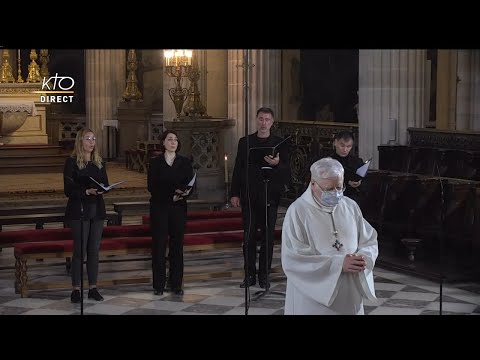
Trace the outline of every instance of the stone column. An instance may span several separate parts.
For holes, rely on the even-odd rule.
[[[397,132],[397,139],[400,144],[407,144],[407,127],[423,127],[427,120],[426,115],[427,98],[426,89],[426,50],[360,50],[359,57],[359,155],[365,159],[373,157],[373,167],[378,169],[378,145],[387,143],[393,131],[392,127],[396,122]],[[390,118],[397,119],[397,121],[391,121]]]
[[[198,49],[193,51],[196,52],[198,68],[200,72],[200,78],[198,82],[201,103],[205,106],[207,106],[207,55],[206,50],[202,50]],[[208,106],[207,108],[207,115],[208,113]]]
[[[458,50],[458,58],[457,63],[458,67],[457,74],[457,96],[456,119],[456,130],[471,130],[480,131],[480,50],[476,49],[470,49],[468,50]]]
[[[213,94],[216,96],[206,96],[204,105],[206,106],[208,114],[214,118],[228,118],[228,50],[224,49],[219,50],[206,50],[207,60],[206,66],[208,70],[207,73],[205,94]]]
[[[437,53],[436,106],[436,114],[435,125],[436,129],[447,129],[454,130],[456,126],[455,123],[456,112],[457,70],[457,50],[453,50],[439,49]]]
[[[250,134],[256,130],[256,111],[261,107],[268,107],[272,109],[275,115],[275,120],[281,119],[281,50],[251,50],[251,61],[254,66],[251,70],[251,84],[250,101],[251,105],[250,110]]]
[[[245,109],[244,88],[245,84],[243,63],[244,65],[244,50],[228,50],[228,119],[235,119],[235,126],[232,128],[225,131],[225,150],[229,155],[230,162],[229,167],[233,169],[233,164],[236,156],[238,141],[238,139],[245,135]]]
[[[97,146],[102,156],[106,156],[106,128],[103,132],[102,125],[103,121],[117,118],[117,108],[121,99],[122,94],[125,88],[126,71],[125,50],[93,49],[88,49],[85,51],[86,75],[86,126],[92,129],[95,133],[97,137]]]

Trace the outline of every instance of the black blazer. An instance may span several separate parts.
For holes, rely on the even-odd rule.
[[[100,183],[107,185],[109,184],[105,166],[105,162],[100,170],[94,163],[89,162],[85,168],[80,170],[77,165],[75,157],[70,157],[65,161],[64,172],[64,192],[68,199],[65,215],[65,220],[79,220],[81,215],[82,208],[84,212],[84,219],[88,219],[92,218],[96,220],[104,220],[106,216],[105,203],[102,195],[86,195],[86,189],[98,187],[93,185],[90,176]],[[96,217],[90,217],[90,210],[91,206],[96,206]]]
[[[279,146],[279,155],[280,161],[278,165],[273,167],[272,174],[268,183],[268,200],[270,204],[277,206],[286,186],[290,180],[290,169],[288,149],[287,141]],[[242,206],[246,206],[248,200],[246,196],[247,184],[246,178],[247,162],[247,144],[246,137],[242,137],[239,141],[234,168],[232,176],[231,189],[231,196],[241,197]],[[265,197],[264,192],[265,185],[263,181],[261,166],[271,166],[263,160],[258,159],[257,157],[249,157],[248,177],[249,179],[249,193],[251,201],[264,201]],[[249,135],[249,148],[256,147],[275,146],[283,140],[280,136],[271,135],[265,139],[257,138],[257,132]]]
[[[174,203],[173,200],[176,188],[183,191],[187,190],[187,185],[193,177],[193,169],[191,160],[186,157],[177,154],[171,167],[168,165],[163,154],[162,154],[157,157],[151,159],[149,164],[148,177],[147,175],[148,190],[151,194],[150,203],[152,204],[169,206],[174,204],[186,207],[187,203],[185,198]]]

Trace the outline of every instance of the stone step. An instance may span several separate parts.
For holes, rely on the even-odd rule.
[[[39,145],[31,144],[27,144],[25,145],[6,145],[0,146],[0,156],[23,155],[30,155],[34,154],[38,155],[42,154],[46,155],[53,154],[58,154],[66,152],[60,146],[51,145],[47,145],[37,144]]]
[[[58,173],[63,171],[63,167],[66,159],[70,154],[66,152],[59,146],[36,144],[27,144],[23,145],[6,145],[0,146],[0,174],[18,174],[53,173]]]
[[[6,156],[0,155],[0,169],[4,168],[13,167],[27,166],[38,165],[47,164],[45,165],[54,164],[59,164],[64,165],[65,161],[69,156],[68,154],[31,154],[29,155],[12,155]]]
[[[57,173],[62,174],[64,167],[64,163],[52,163],[54,164],[46,163],[39,163],[37,164],[30,164],[0,165],[0,174],[24,174],[47,173]]]

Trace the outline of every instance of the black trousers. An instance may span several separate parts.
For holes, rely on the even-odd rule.
[[[83,257],[87,256],[87,261],[86,265],[89,285],[96,285],[97,281],[99,266],[99,250],[103,232],[104,220],[87,220],[82,221],[80,220],[71,220],[70,225],[73,237],[73,251],[71,269],[71,278],[73,287],[80,287],[81,280],[80,273],[83,262],[82,255],[83,253]],[[81,239],[81,233],[83,233],[83,243]],[[79,227],[83,225],[83,230]],[[83,244],[83,250],[81,246]]]
[[[256,267],[257,241],[260,241],[259,266],[258,274],[260,278],[270,272],[273,254],[275,225],[277,218],[277,214],[278,206],[274,205],[268,205],[267,215],[268,221],[268,234],[265,230],[265,201],[252,202],[250,209],[247,204],[242,204],[242,212],[244,227],[244,241],[243,245],[244,265],[245,274],[248,270],[248,277],[256,277]],[[260,228],[260,234],[257,232]]]
[[[150,209],[150,220],[152,235],[152,264],[153,286],[156,290],[164,290],[166,281],[166,247],[168,242],[169,248],[169,273],[171,286],[173,290],[182,288],[184,267],[183,250],[183,244],[187,214],[187,209],[185,205],[174,205],[166,206],[151,204]]]

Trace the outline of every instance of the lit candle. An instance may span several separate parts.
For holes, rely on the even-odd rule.
[[[166,62],[165,66],[171,66],[172,64],[172,60],[174,53],[174,51],[172,50],[165,50],[164,53],[165,58]]]
[[[224,157],[225,161],[225,183],[228,183],[229,178],[228,177],[228,161],[227,154],[226,152]]]

